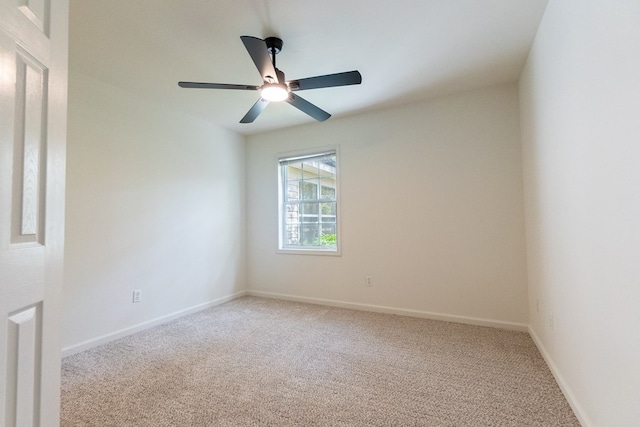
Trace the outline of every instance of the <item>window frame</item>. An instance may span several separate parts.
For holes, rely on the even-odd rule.
[[[334,145],[332,146],[316,147],[302,150],[290,151],[278,153],[276,157],[277,185],[277,209],[278,233],[276,253],[285,254],[313,255],[332,256],[341,256],[342,246],[341,239],[340,188],[340,159],[339,146]],[[284,186],[281,162],[284,160],[317,156],[334,152],[336,159],[335,186],[335,199],[336,208],[335,212],[336,218],[335,222],[336,236],[336,247],[324,249],[318,246],[303,246],[297,247],[285,246],[285,217],[284,206],[285,202],[283,198]],[[321,191],[320,187],[317,191]]]

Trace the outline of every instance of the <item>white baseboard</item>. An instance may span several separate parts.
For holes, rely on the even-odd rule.
[[[182,310],[175,312],[135,325],[95,338],[88,340],[66,347],[62,349],[62,357],[69,356],[109,342],[135,333],[173,320],[214,306],[222,304],[243,296],[247,295],[247,291],[242,291]]]
[[[540,352],[553,375],[561,390],[567,400],[578,420],[583,427],[590,427],[594,425],[588,418],[582,406],[581,406],[556,365],[540,339],[533,328],[530,325],[528,329],[529,334]]]
[[[329,306],[359,310],[423,318],[434,320],[444,321],[497,328],[524,332],[528,332],[528,325],[520,323],[453,315],[384,306],[333,300],[298,296],[253,290],[248,290],[247,295],[301,302]]]

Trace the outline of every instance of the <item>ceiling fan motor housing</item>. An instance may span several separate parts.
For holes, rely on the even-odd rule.
[[[280,38],[274,37],[268,37],[264,40],[267,46],[268,53],[272,55],[277,54],[281,51],[283,46],[283,42]]]

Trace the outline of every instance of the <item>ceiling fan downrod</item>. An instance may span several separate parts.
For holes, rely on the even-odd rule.
[[[283,42],[280,38],[274,37],[268,37],[264,40],[267,46],[267,50],[272,57],[272,63],[274,68],[276,68],[276,55],[281,51],[283,46]]]

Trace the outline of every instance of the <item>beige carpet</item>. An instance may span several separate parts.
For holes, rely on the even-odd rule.
[[[523,333],[398,316],[364,312],[244,296],[239,299],[63,359],[62,408],[62,426],[511,426],[579,426],[577,421],[530,337]]]

